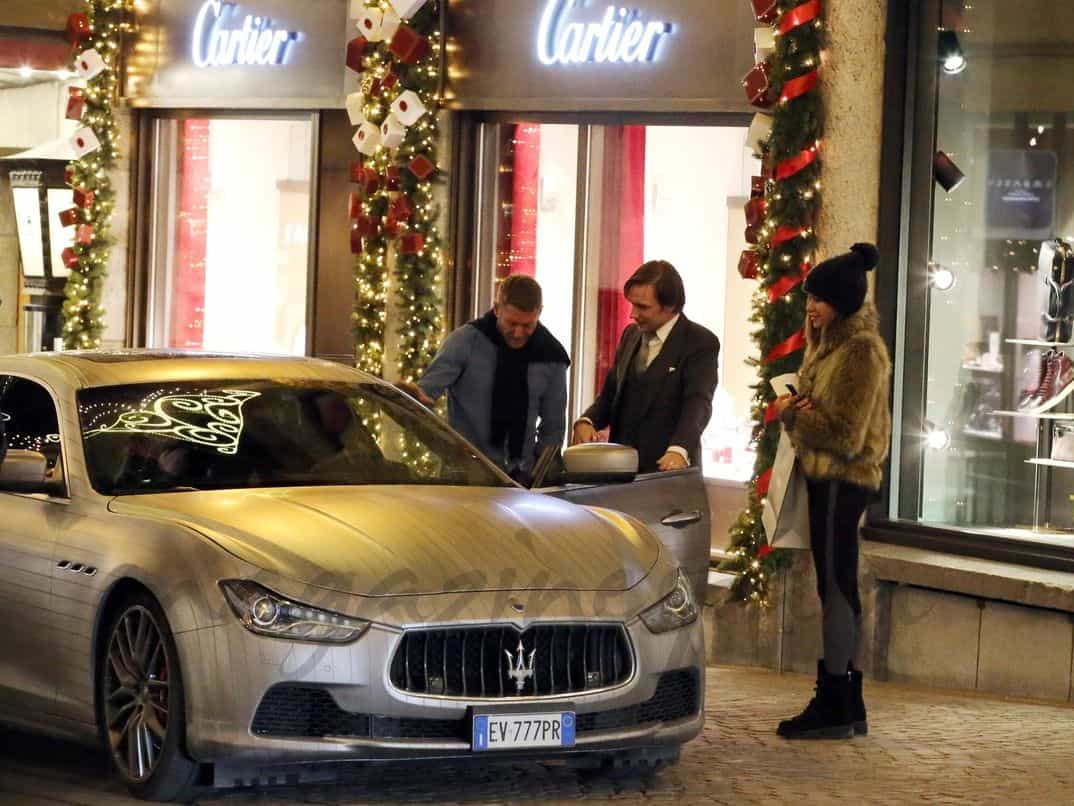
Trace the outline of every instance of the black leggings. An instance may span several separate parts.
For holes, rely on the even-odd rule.
[[[849,664],[856,658],[860,646],[862,610],[858,585],[858,526],[871,494],[867,489],[847,482],[807,480],[809,508],[811,547],[817,579],[818,593],[822,606],[824,658],[827,673],[833,675],[845,674]]]

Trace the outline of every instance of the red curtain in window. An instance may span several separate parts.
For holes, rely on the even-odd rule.
[[[175,257],[172,276],[171,301],[168,341],[168,347],[199,349],[203,346],[208,210],[208,195],[211,188],[210,149],[210,121],[206,119],[189,119],[182,123],[180,150],[178,209],[176,213]]]
[[[630,307],[622,293],[623,284],[644,260],[645,162],[646,130],[644,126],[609,127],[605,129],[603,178],[601,242],[599,274],[597,344],[597,366],[594,394],[598,393],[608,371],[613,365],[615,351],[620,335],[629,322]]]
[[[503,127],[505,137],[501,150],[500,175],[503,179],[500,185],[501,203],[496,265],[496,277],[501,278],[511,274],[524,274],[532,277],[536,275],[537,227],[541,132],[539,124],[522,123]]]

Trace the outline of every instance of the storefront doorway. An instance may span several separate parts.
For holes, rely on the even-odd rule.
[[[715,332],[722,344],[720,384],[714,401],[714,415],[702,439],[702,465],[706,476],[736,481],[748,480],[753,467],[751,406],[753,374],[743,361],[754,348],[749,338],[749,301],[755,285],[740,278],[734,268],[743,246],[743,205],[759,166],[745,149],[745,125],[658,125],[536,121],[522,116],[478,124],[476,167],[475,283],[471,314],[478,315],[490,306],[495,280],[513,272],[532,275],[541,283],[546,300],[542,321],[572,353],[570,413],[574,418],[594,399],[612,362],[620,335],[629,322],[629,308],[621,292],[626,279],[645,260],[666,259],[680,270],[687,289],[686,315]]]

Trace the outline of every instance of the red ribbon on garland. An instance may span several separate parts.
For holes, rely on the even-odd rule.
[[[798,6],[783,15],[780,21],[779,28],[779,34],[784,35],[795,28],[812,21],[821,15],[821,4],[820,0],[810,0]]]
[[[817,158],[817,152],[815,147],[801,151],[798,154],[779,163],[776,167],[774,176],[778,180],[784,180],[792,176],[812,164]]]
[[[773,303],[785,295],[802,282],[811,268],[808,262],[802,262],[799,273],[786,275],[769,287],[768,292],[769,303]]]
[[[786,242],[805,234],[806,230],[802,227],[780,226],[771,240],[771,248],[774,249]]]
[[[769,488],[773,472],[773,468],[769,467],[757,480],[755,489],[759,498],[762,498],[766,495]]]
[[[811,91],[817,83],[819,75],[816,69],[785,82],[780,97],[780,102],[784,103],[801,96]]]
[[[778,418],[778,413],[774,401],[770,402],[765,411],[764,418],[764,423],[766,426]]]
[[[765,359],[765,363],[769,364],[775,361],[790,355],[795,352],[804,348],[806,343],[805,338],[805,334],[804,329],[797,332],[774,347],[768,354]]]

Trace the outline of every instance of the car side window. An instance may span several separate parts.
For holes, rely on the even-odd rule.
[[[51,466],[59,455],[61,447],[60,443],[58,414],[51,395],[45,387],[28,379],[12,376],[0,376],[0,420],[3,424],[6,448],[37,451],[46,455]]]

